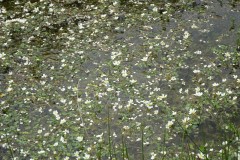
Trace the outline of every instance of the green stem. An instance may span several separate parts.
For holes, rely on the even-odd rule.
[[[9,148],[12,159],[12,160],[16,159],[13,157],[15,157],[13,151],[12,146],[11,148],[9,141],[7,133],[6,135],[8,147]]]
[[[186,135],[189,139],[200,152],[203,153],[203,154],[206,159],[207,160],[208,160],[208,158],[203,152],[200,148],[191,137],[191,135],[190,137],[186,129],[184,129],[180,122],[176,119],[178,118],[175,118],[175,120],[180,127],[184,132],[185,135],[186,133]],[[172,111],[173,111],[170,107],[169,109]]]
[[[126,156],[127,159],[129,160],[128,149],[126,144],[125,144]]]
[[[101,142],[99,145],[99,149],[97,157],[98,157],[98,160],[101,160],[101,155],[102,157],[101,150]]]
[[[110,160],[112,160],[112,156],[111,145],[111,138],[110,125],[110,115],[109,111],[110,113],[109,109],[109,105],[107,108],[108,112],[107,110],[108,114],[107,124],[108,130],[108,136],[109,150],[109,154]]]
[[[189,135],[187,131],[188,130],[185,130],[177,119],[175,119],[178,124],[180,127],[184,132],[185,135],[186,133],[186,135],[195,146],[202,154],[203,152],[203,154],[206,159],[207,160],[209,159],[207,157],[200,148],[195,142]]]
[[[122,134],[122,159],[124,160],[125,156],[124,154],[125,150],[124,139]]]
[[[144,160],[144,138],[143,125],[141,127],[141,132],[142,134],[141,139],[142,143],[141,147],[142,153],[142,160]]]

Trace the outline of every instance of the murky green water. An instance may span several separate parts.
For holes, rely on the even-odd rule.
[[[239,51],[240,41],[240,1],[221,0],[205,1],[201,0],[183,1],[113,1],[42,1],[8,1],[4,0],[0,3],[1,11],[0,24],[2,29],[0,33],[1,50],[0,57],[0,86],[1,108],[0,153],[4,159],[14,158],[23,159],[61,159],[69,157],[71,159],[139,159],[143,158],[148,159],[187,159],[202,158],[198,153],[203,153],[211,159],[221,159],[224,155],[234,159],[238,158],[235,153],[239,144],[239,91],[240,61]],[[76,139],[83,136],[83,140]],[[227,141],[229,145],[223,145]]]

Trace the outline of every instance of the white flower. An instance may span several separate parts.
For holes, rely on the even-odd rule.
[[[190,119],[189,117],[185,117],[182,121],[183,123],[187,123]]]
[[[22,59],[25,61],[24,64],[25,65],[30,65],[31,63],[28,57],[23,57]]]
[[[195,29],[199,27],[195,25],[197,24],[194,24],[190,27],[193,29]]]
[[[103,133],[99,135],[96,135],[97,138],[101,138],[103,135]]]
[[[152,12],[158,12],[158,8],[156,7],[155,6],[152,10],[154,11]]]
[[[132,84],[136,83],[137,81],[133,79],[131,79],[130,82]]]
[[[108,90],[107,91],[109,92],[114,90],[114,89],[110,87],[106,89]]]
[[[58,146],[58,142],[56,142],[52,145],[54,146]]]
[[[228,94],[232,94],[232,91],[227,88],[226,90]]]
[[[66,99],[62,98],[60,100],[61,103],[65,104],[66,103]]]
[[[185,30],[183,38],[186,39],[191,35],[186,31]]]
[[[0,13],[6,13],[6,10],[3,6],[0,10]],[[3,0],[0,0],[1,3]]]
[[[231,54],[228,52],[226,52],[225,55],[227,57],[231,57]]]
[[[118,4],[117,0],[116,2],[115,0],[113,3],[113,6],[117,6]]]
[[[64,160],[69,160],[69,157],[65,157]]]
[[[41,134],[42,132],[42,130],[38,130],[38,134]]]
[[[82,136],[78,136],[76,139],[77,141],[82,142],[83,141],[83,137]]]
[[[198,51],[193,52],[198,55],[202,54],[202,51],[198,50]]]
[[[146,26],[146,25],[142,27],[146,30],[151,30],[153,28],[150,26]]]
[[[151,160],[155,159],[155,158],[157,154],[153,152],[151,152]]]
[[[53,110],[53,114],[56,116],[58,116],[58,111],[56,109],[54,112]]]
[[[38,150],[38,154],[44,154],[46,152],[43,150],[39,151]]]
[[[46,83],[46,81],[40,81],[41,86],[42,85],[45,85]]]
[[[175,116],[177,113],[178,112],[172,111],[172,115]]]
[[[148,109],[152,109],[153,107],[153,105],[151,101],[143,101],[143,102],[146,106]]]
[[[80,29],[84,29],[85,28],[82,23],[78,23],[79,30]]]
[[[83,158],[85,159],[89,159],[90,157],[90,155],[86,153],[85,154]]]
[[[7,54],[3,53],[0,53],[0,59],[3,59],[4,61],[5,57],[3,57]]]
[[[111,58],[112,60],[121,55],[123,53],[119,52],[112,52],[111,54]]]
[[[58,121],[60,118],[60,117],[57,110],[53,111],[53,114],[56,118]]]
[[[197,154],[197,157],[200,159],[205,159],[205,155],[201,152]]]
[[[92,149],[91,147],[88,147],[87,150],[88,151],[90,152]]]
[[[44,135],[45,137],[49,136],[50,133],[45,133]]]
[[[91,100],[87,100],[86,99],[85,104],[90,104],[91,102]]]
[[[120,65],[121,61],[113,61],[113,65],[117,66]]]
[[[182,88],[180,88],[179,91],[179,93],[182,93]]]
[[[13,88],[9,87],[8,87],[6,91],[9,92],[13,90]]]
[[[228,141],[224,141],[223,143],[222,141],[222,145],[227,145],[228,143]]]
[[[166,94],[162,94],[162,95],[157,97],[158,100],[162,100],[168,96]]]
[[[13,22],[25,23],[27,20],[28,19],[24,19],[16,18],[17,19],[6,20],[5,23],[7,25]]]
[[[65,119],[61,119],[60,124],[62,124],[66,122],[66,120]]]
[[[48,75],[44,74],[43,73],[42,78],[47,78],[47,76]]]
[[[121,74],[122,74],[123,77],[127,77],[128,73],[127,75],[127,70],[122,70]]]
[[[198,87],[196,88],[195,89],[195,94],[193,95],[198,96],[202,96],[203,94],[204,93],[200,92],[200,88]]]
[[[145,57],[144,56],[141,60],[145,62],[148,60],[148,56]]]
[[[68,37],[68,38],[70,41],[74,41],[75,39],[75,37],[70,37],[72,36]]]
[[[196,112],[196,110],[194,109],[190,109],[189,112],[190,116],[191,114],[195,114]]]
[[[201,92],[196,92],[194,95],[199,97],[203,95],[203,93]]]
[[[220,85],[217,83],[213,83],[212,86],[215,87]]]
[[[200,73],[200,70],[193,70],[193,73]]]
[[[131,128],[129,126],[125,126],[124,125],[123,129],[127,130]]]
[[[175,81],[176,79],[176,77],[172,76],[174,77],[171,77],[170,81]]]
[[[9,83],[10,84],[14,82],[13,80],[10,80]],[[9,76],[10,75],[12,75],[12,71],[11,74],[9,72]]]
[[[208,79],[211,80],[214,78],[211,76],[209,76]]]
[[[65,139],[63,139],[65,138],[61,136],[60,140],[62,143],[66,143]]]
[[[166,155],[166,153],[168,152],[164,151],[159,152],[164,155]]]
[[[170,120],[172,121],[168,121],[167,125],[166,123],[166,128],[169,129],[172,127],[175,121],[175,119]]]
[[[74,156],[77,157],[79,157],[79,151],[75,151],[77,152],[74,152]]]
[[[35,7],[37,8],[34,8],[33,12],[35,13],[39,12],[39,7]]]
[[[167,11],[165,11],[161,13],[164,15],[167,14]]]

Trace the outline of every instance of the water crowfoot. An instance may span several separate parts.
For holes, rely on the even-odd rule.
[[[224,0],[221,7],[217,0],[196,2],[192,0],[186,1],[173,0],[169,1],[83,0],[79,2],[72,0],[55,1],[33,0],[12,1],[2,0],[0,4],[1,33],[0,40],[2,44],[0,55],[0,154],[2,159],[122,159],[238,159],[239,155],[238,139],[239,135],[239,78],[240,74],[238,45],[239,35],[237,26],[240,22],[238,10],[240,3]],[[232,18],[234,23],[229,24]]]

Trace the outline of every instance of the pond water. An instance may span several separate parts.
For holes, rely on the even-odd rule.
[[[174,0],[168,1],[142,0],[134,1],[118,0],[114,1],[102,0],[87,1],[65,0],[61,1],[29,0],[20,1],[2,0],[0,4],[0,40],[1,44],[0,61],[0,115],[0,155],[5,159],[143,159],[239,159],[239,149],[240,120],[239,116],[240,50],[240,2],[236,0]]]

